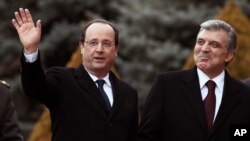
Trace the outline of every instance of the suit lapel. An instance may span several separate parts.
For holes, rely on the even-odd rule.
[[[106,110],[108,111],[105,104],[103,99],[100,93],[97,88],[95,83],[91,78],[87,72],[84,68],[83,65],[80,65],[75,71],[75,75],[77,83],[87,92],[84,92],[88,94],[92,97]]]
[[[113,105],[111,109],[110,119],[114,114],[118,109],[119,109],[120,105],[122,102],[124,98],[125,94],[122,92],[125,92],[121,90],[124,89],[118,84],[121,84],[117,81],[119,81],[111,71],[110,74],[110,79],[112,87],[113,94],[114,100]]]
[[[204,108],[203,106],[201,94],[199,83],[199,81],[196,68],[195,66],[192,70],[188,71],[188,73],[184,79],[183,77],[183,93],[187,100],[190,104],[194,114],[197,119],[198,122],[201,128],[204,132],[205,133],[207,132],[207,128],[206,124]]]
[[[230,114],[233,109],[237,104],[239,101],[240,96],[236,94],[239,89],[237,83],[233,83],[236,81],[232,79],[226,71],[225,76],[225,80],[223,92],[223,95],[220,107],[215,121],[213,127],[211,134],[219,128]]]
[[[183,93],[187,99],[187,100],[190,104],[194,112],[201,127],[205,133],[208,133],[206,122],[204,107],[202,101],[198,77],[196,67],[187,73],[190,73],[182,80],[184,85],[183,86]],[[224,86],[223,95],[220,107],[211,132],[209,134],[210,137],[223,123],[230,114],[239,101],[240,96],[236,94],[239,90],[239,88],[237,84],[233,78],[232,79],[226,71],[225,76],[225,81]]]

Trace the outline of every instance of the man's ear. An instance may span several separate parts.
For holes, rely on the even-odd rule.
[[[80,41],[79,44],[81,54],[82,54],[84,49],[84,46]]]
[[[226,57],[225,60],[226,63],[230,62],[234,57],[234,53],[233,52],[229,52]]]

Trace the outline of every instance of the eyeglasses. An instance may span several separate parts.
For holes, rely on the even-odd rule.
[[[92,41],[84,41],[89,47],[94,48],[98,47],[99,45],[100,42],[101,44],[104,49],[105,48],[109,48],[113,47],[114,43],[110,41],[103,41],[101,42],[94,40]]]

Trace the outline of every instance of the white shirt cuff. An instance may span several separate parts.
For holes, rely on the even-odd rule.
[[[36,52],[29,54],[25,54],[24,52],[25,60],[26,62],[31,63],[35,62],[37,60],[38,56],[38,49]]]

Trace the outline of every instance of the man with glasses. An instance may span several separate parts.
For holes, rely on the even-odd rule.
[[[86,25],[83,30],[80,41],[80,45],[82,57],[82,65],[75,69],[58,67],[50,69],[44,74],[40,61],[40,53],[38,47],[41,35],[41,22],[39,19],[35,26],[32,17],[28,9],[19,8],[19,12],[15,12],[15,19],[12,19],[13,24],[17,31],[22,44],[24,48],[21,60],[22,68],[22,83],[25,94],[38,100],[48,107],[51,116],[52,124],[52,140],[55,141],[117,141],[134,141],[138,123],[138,104],[137,91],[125,83],[115,77],[115,76],[110,70],[114,63],[117,54],[119,42],[118,39],[118,29],[111,23],[104,20],[95,20]]]

